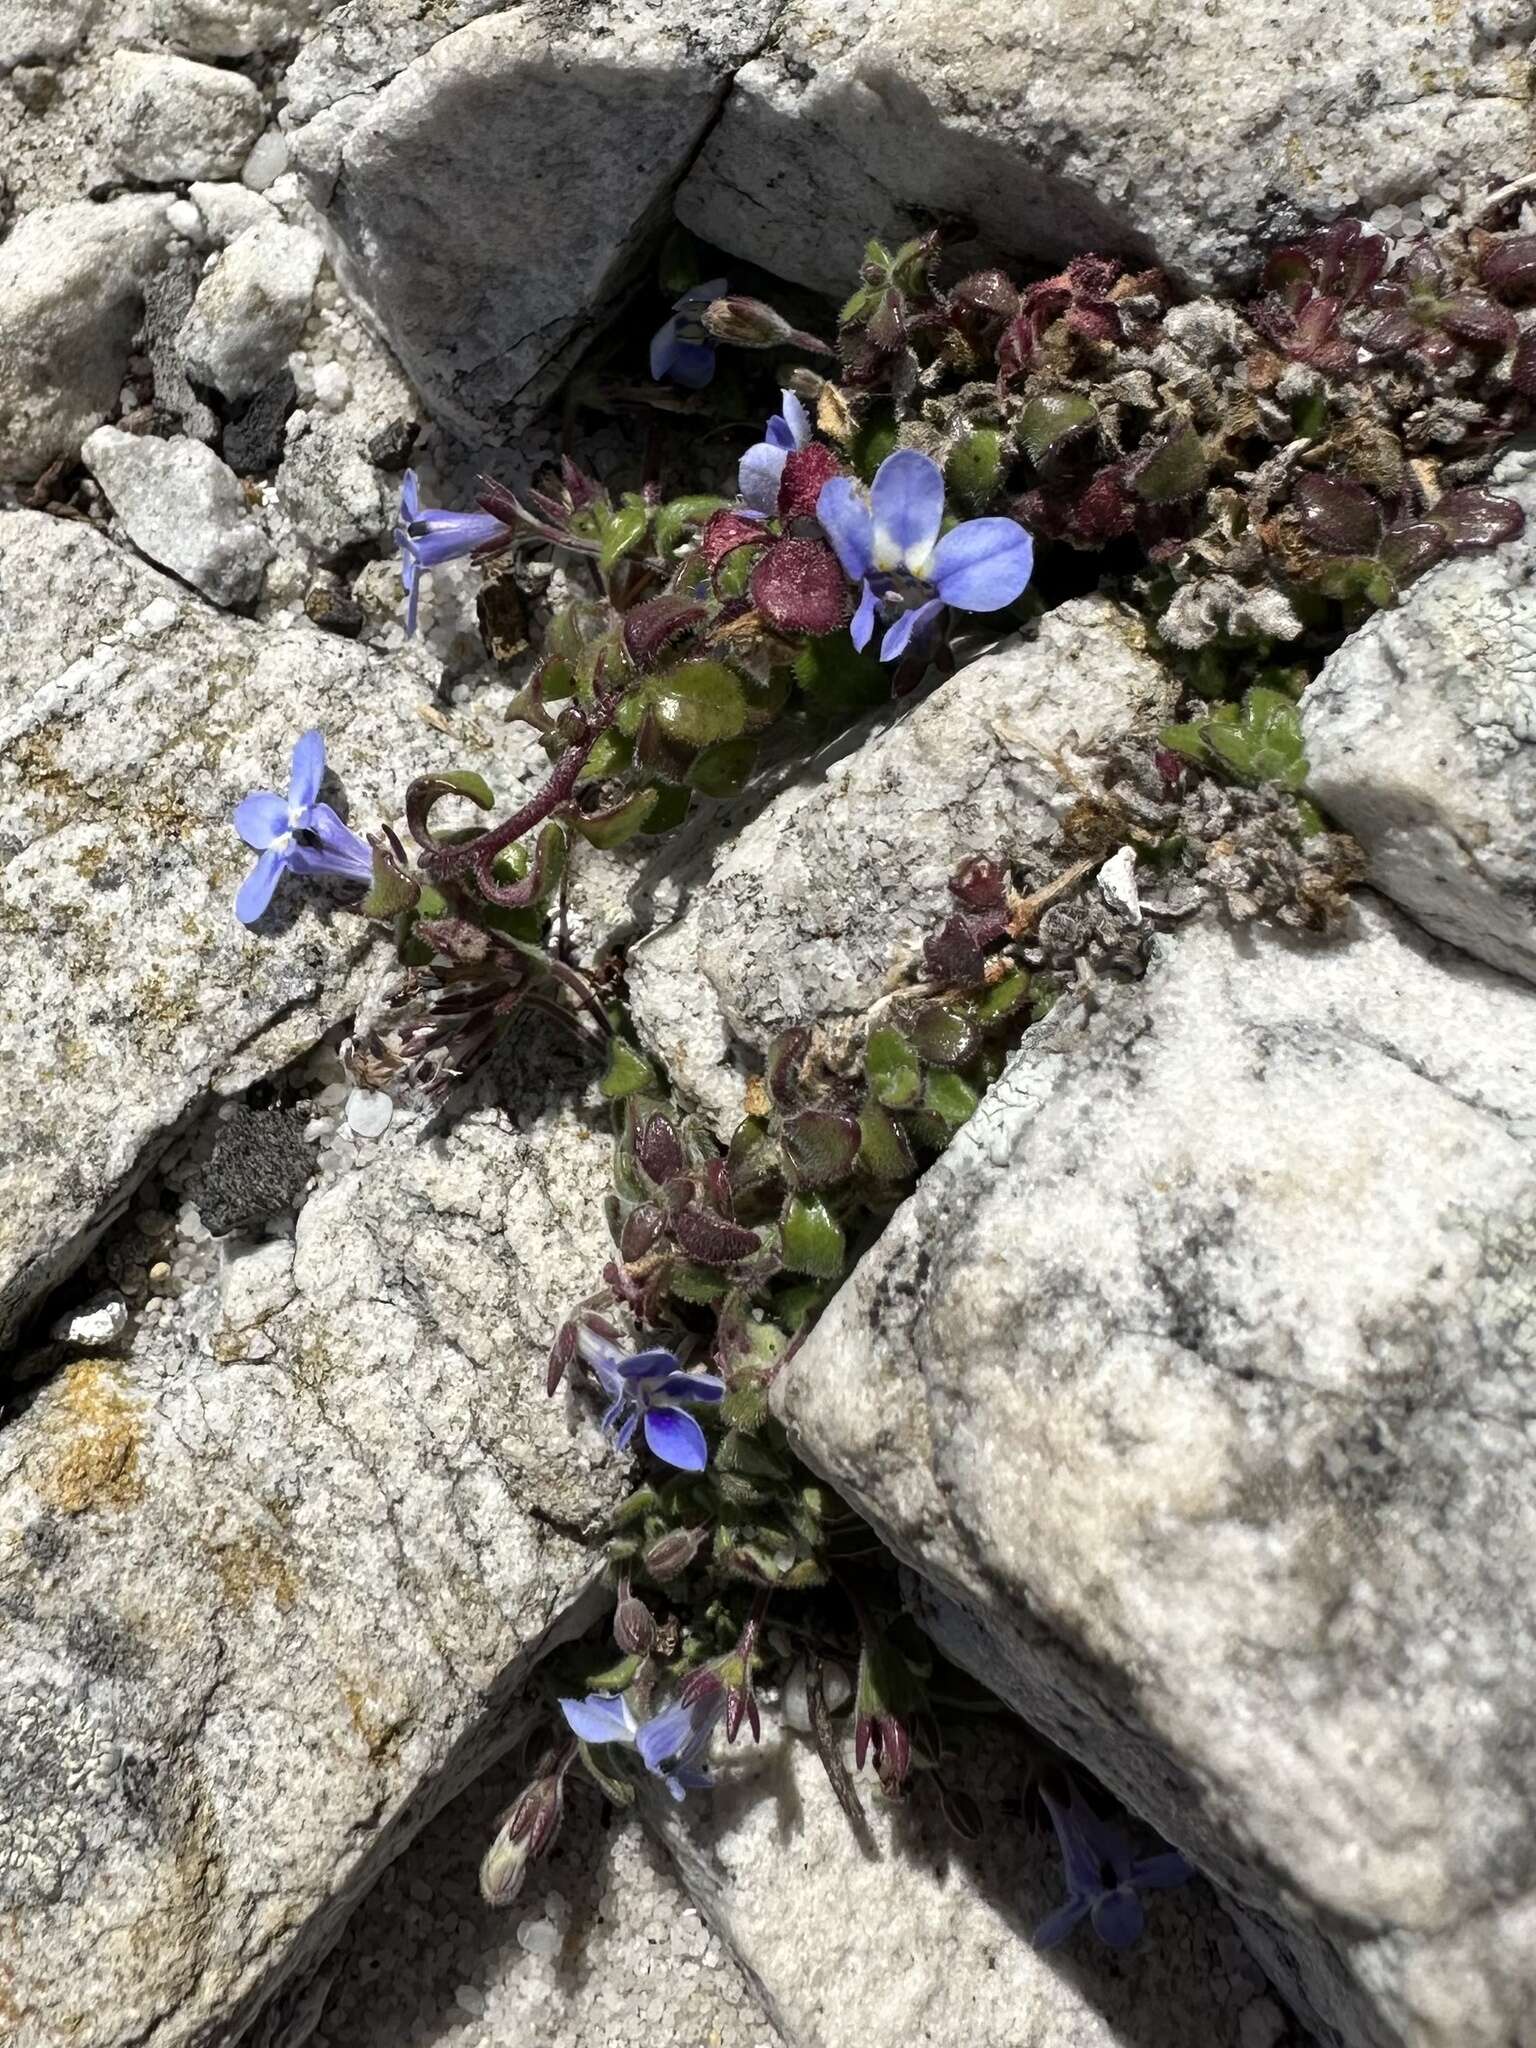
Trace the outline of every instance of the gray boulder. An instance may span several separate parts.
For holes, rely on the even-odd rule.
[[[269,382],[302,337],[324,256],[317,238],[306,230],[285,225],[257,195],[248,196],[265,214],[237,233],[206,275],[179,334],[179,346],[192,374],[230,399],[250,396]]]
[[[56,458],[75,455],[84,436],[117,406],[133,337],[143,313],[143,280],[162,260],[170,237],[164,197],[133,194],[102,205],[84,202],[40,210],[24,217],[0,248],[0,480],[38,477]]]
[[[402,1131],[302,1208],[295,1241],[253,1252],[260,1284],[207,1285],[137,1330],[125,1358],[71,1364],[0,1430],[0,1607],[7,1645],[0,1673],[0,1979],[14,2048],[178,2048],[243,2037],[258,2011],[328,1953],[360,1894],[433,1814],[527,1728],[510,1706],[543,1651],[596,1619],[585,1528],[615,1502],[624,1475],[578,1410],[546,1398],[541,1367],[551,1328],[599,1255],[606,1149],[587,1128],[580,1075],[557,1063],[523,1071],[515,1112],[481,1108],[457,1123],[450,1146]]]
[[[239,1088],[309,1044],[353,1005],[372,944],[371,929],[315,891],[286,885],[258,938],[235,921],[233,896],[252,859],[230,824],[235,803],[252,787],[285,787],[292,742],[311,724],[322,728],[356,828],[393,814],[409,777],[447,760],[444,744],[415,714],[420,690],[409,674],[304,626],[279,635],[225,619],[85,525],[15,512],[0,517],[0,604],[11,630],[0,642],[0,915],[9,964],[0,1040],[6,1111],[0,1211],[0,1348],[32,1305],[78,1261],[206,1089]]]
[[[263,573],[274,552],[233,471],[203,443],[184,436],[163,440],[102,426],[82,446],[82,458],[102,486],[127,535],[151,560],[175,573],[219,606],[250,604],[260,591]]]
[[[113,156],[120,171],[150,184],[235,176],[264,124],[261,94],[251,81],[237,72],[160,53],[119,50],[111,61],[111,124]]]
[[[1536,1981],[1536,1754],[1526,1737],[1536,1663],[1536,1498],[1528,1420],[1536,1394],[1536,995],[1426,941],[1373,899],[1361,897],[1355,935],[1334,945],[1204,922],[1165,945],[1144,983],[1119,990],[1087,1025],[1066,1004],[1026,1039],[1007,1072],[853,1275],[775,1388],[778,1408],[808,1460],[861,1509],[928,1586],[919,1611],[942,1645],[1093,1769],[1217,1882],[1276,1981],[1328,2038],[1372,2048],[1499,2048],[1528,2040]]]
[[[525,418],[633,284],[666,217],[673,189],[716,113],[733,69],[758,42],[772,18],[771,0],[750,0],[745,7],[709,0],[682,21],[659,0],[633,0],[565,15],[507,11],[449,34],[374,91],[354,90],[294,130],[294,154],[321,209],[339,274],[379,324],[417,388],[438,416],[472,436]],[[370,52],[366,18],[350,13],[349,25]],[[338,86],[315,84],[309,104]]]
[[[1106,598],[1066,603],[1043,619],[1034,638],[1011,642],[973,663],[816,780],[789,789],[738,835],[680,918],[634,950],[629,992],[635,1019],[682,1092],[709,1110],[724,1133],[741,1113],[741,1076],[730,1063],[733,1038],[759,1054],[785,1026],[861,1015],[917,956],[923,939],[944,920],[949,880],[962,860],[972,854],[1020,854],[1049,840],[1073,793],[1049,758],[1065,746],[1153,726],[1169,705],[1169,677],[1146,653],[1137,622]]]
[[[1528,523],[1523,537],[1496,550],[1442,566],[1413,588],[1400,609],[1377,614],[1330,658],[1302,702],[1303,727],[1311,793],[1367,849],[1373,883],[1430,931],[1504,970],[1536,981],[1536,458],[1527,452],[1507,456],[1491,483],[1524,507]]]
[[[1112,1],[1020,10],[1004,0],[881,0],[855,11],[820,0],[787,0],[768,49],[739,72],[723,116],[680,189],[677,209],[687,224],[732,252],[839,297],[849,292],[868,235],[899,239],[944,213],[976,222],[975,254],[1011,253],[1037,262],[1099,247],[1162,263],[1198,288],[1255,272],[1262,244],[1345,212],[1407,202],[1454,184],[1481,191],[1527,169],[1533,132],[1518,52],[1529,27],[1523,1],[1409,0],[1385,12],[1369,0],[1311,1],[1258,11],[1244,0],[1216,0],[1177,19]]]

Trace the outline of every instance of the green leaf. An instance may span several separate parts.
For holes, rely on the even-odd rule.
[[[866,1105],[859,1118],[860,1142],[858,1162],[874,1179],[884,1182],[897,1182],[907,1179],[915,1170],[915,1158],[901,1126],[884,1108],[874,1103]]]
[[[985,1026],[990,1026],[1011,1017],[1027,1002],[1030,989],[1030,976],[1026,970],[1019,968],[1011,971],[990,987],[977,1005],[976,1014],[979,1022]]]
[[[804,695],[816,709],[839,718],[891,701],[890,673],[876,659],[855,649],[846,630],[809,639],[794,660],[793,675]]]
[[[655,527],[655,544],[657,553],[669,560],[687,531],[703,527],[715,511],[723,508],[728,501],[720,497],[700,494],[673,499],[662,506],[656,514]]]
[[[1066,392],[1041,393],[1030,400],[1018,422],[1017,437],[1036,468],[1044,464],[1061,443],[1079,433],[1097,418],[1097,409],[1087,396]]]
[[[1256,685],[1245,694],[1237,723],[1212,720],[1200,729],[1207,746],[1231,771],[1246,780],[1275,783],[1288,790],[1298,790],[1307,775],[1299,713],[1293,698],[1276,689]]]
[[[938,1072],[927,1075],[924,1092],[924,1107],[952,1129],[958,1128],[966,1122],[978,1105],[979,1098],[974,1090],[956,1073]]]
[[[646,788],[637,791],[611,810],[593,815],[571,814],[570,824],[588,843],[603,849],[610,849],[626,843],[645,826],[661,795],[656,788]]]
[[[388,919],[408,911],[417,905],[421,892],[418,884],[408,876],[401,873],[390,856],[378,846],[372,846],[373,882],[360,907],[363,915],[371,918]]]
[[[951,451],[945,465],[945,478],[949,491],[972,513],[983,513],[998,490],[1003,475],[1005,442],[1003,434],[994,428],[977,428]]]
[[[484,778],[475,771],[461,770],[434,774],[430,779],[435,788],[462,795],[482,809],[492,808],[495,800],[490,787]]]
[[[620,774],[629,766],[633,751],[632,739],[610,727],[600,734],[578,778],[581,784],[600,780]]]
[[[599,566],[605,576],[623,559],[633,552],[644,539],[651,521],[651,509],[642,503],[631,500],[604,518],[601,525],[601,547]]]
[[[622,1808],[632,1805],[636,1797],[636,1788],[629,1781],[614,1774],[598,1761],[599,1751],[582,1740],[578,1745],[579,1759],[589,1775],[612,1803]]]
[[[844,1181],[852,1171],[859,1146],[859,1129],[852,1117],[808,1109],[786,1119],[782,1126],[782,1147],[796,1183],[803,1188],[829,1187]]]
[[[669,786],[657,792],[658,798],[641,829],[648,836],[654,836],[674,830],[686,817],[691,800],[690,792],[683,787]]]
[[[690,767],[687,778],[688,785],[706,797],[719,800],[735,796],[744,785],[757,758],[757,744],[751,737],[743,736],[718,742],[700,752]]]
[[[922,1083],[921,1063],[915,1047],[900,1031],[883,1026],[871,1033],[866,1046],[864,1065],[875,1100],[888,1108],[903,1109],[918,1101]]]
[[[686,663],[649,681],[645,693],[666,738],[689,748],[703,748],[740,736],[747,722],[747,704],[740,680],[730,668],[718,661],[703,660]]]
[[[834,1279],[841,1275],[846,1257],[846,1243],[843,1229],[823,1198],[819,1195],[796,1193],[787,1202],[782,1225],[782,1256],[785,1267],[790,1271],[808,1274],[815,1278]]]
[[[681,1300],[706,1306],[722,1298],[731,1283],[724,1274],[689,1261],[678,1261],[672,1266],[667,1279],[668,1292]]]
[[[882,462],[896,448],[898,439],[895,421],[889,412],[882,411],[866,419],[855,432],[850,451],[855,468],[860,478],[866,483],[870,482]]]
[[[747,1117],[737,1124],[730,1140],[727,1163],[738,1203],[781,1177],[781,1158],[778,1145],[761,1118]]]
[[[1193,497],[1204,489],[1210,471],[1203,442],[1197,431],[1191,426],[1174,435],[1141,464],[1132,477],[1132,487],[1143,500],[1150,503],[1165,503]]]
[[[657,1078],[654,1068],[636,1048],[623,1038],[616,1035],[609,1041],[607,1066],[600,1083],[600,1091],[607,1099],[618,1100],[657,1085]]]
[[[620,1693],[632,1683],[644,1659],[638,1655],[628,1655],[615,1664],[587,1677],[585,1681],[588,1691],[616,1694]]]
[[[974,1054],[978,1043],[977,1026],[970,1016],[938,1003],[923,1006],[909,1026],[911,1038],[923,1060],[944,1067],[964,1065]]]

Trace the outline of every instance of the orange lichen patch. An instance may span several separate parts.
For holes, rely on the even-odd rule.
[[[210,1551],[210,1560],[219,1578],[228,1604],[241,1613],[247,1611],[260,1593],[269,1593],[280,1613],[289,1612],[298,1597],[300,1582],[290,1562],[260,1533],[254,1533]]]
[[[140,1408],[127,1397],[118,1369],[100,1361],[80,1361],[66,1371],[56,1399],[47,1405],[43,1422],[45,1446],[41,1472],[32,1482],[40,1498],[62,1513],[75,1514],[89,1509],[132,1508],[143,1498],[144,1482],[139,1460],[143,1431]]]

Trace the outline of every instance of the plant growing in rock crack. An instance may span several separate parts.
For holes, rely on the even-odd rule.
[[[1027,285],[993,268],[942,283],[940,237],[869,249],[831,347],[720,283],[682,294],[651,346],[650,367],[706,403],[722,346],[833,357],[837,371],[784,366],[775,409],[741,459],[734,494],[611,493],[573,462],[521,494],[487,481],[473,511],[430,509],[408,474],[396,534],[412,631],[424,576],[455,557],[498,566],[539,549],[573,564],[570,585],[511,709],[549,756],[542,786],[494,823],[440,827],[444,802],[495,811],[492,789],[471,771],[420,779],[405,793],[405,829],[360,842],[318,798],[324,761],[317,734],[299,743],[290,795],[247,798],[236,823],[261,856],[239,913],[258,922],[282,871],[369,879],[364,913],[392,921],[404,975],[358,1064],[373,1083],[444,1094],[520,1019],[556,1019],[599,1044],[614,1121],[610,1261],[554,1338],[547,1385],[590,1374],[616,1447],[645,1461],[605,1536],[618,1660],[597,1671],[568,1656],[549,1749],[486,1856],[485,1894],[504,1901],[554,1839],[575,1762],[621,1805],[646,1773],[678,1798],[707,1784],[711,1738],[760,1732],[759,1687],[800,1682],[816,1746],[851,1817],[860,1812],[834,1716],[851,1699],[857,1760],[894,1796],[919,1776],[944,1793],[945,1718],[966,1702],[904,1617],[890,1562],[861,1521],[798,1461],[769,1407],[769,1388],[857,1254],[969,1117],[1023,1035],[1064,999],[1092,1002],[1096,976],[1139,973],[1150,934],[1217,894],[1230,915],[1322,927],[1340,918],[1359,855],[1307,802],[1297,702],[1316,664],[1350,625],[1440,559],[1510,538],[1522,515],[1483,486],[1495,454],[1536,405],[1536,238],[1474,234],[1401,249],[1350,220],[1272,253],[1250,301],[1180,303],[1165,277],[1092,254]],[[1123,739],[1057,765],[1067,799],[1056,843],[1029,867],[981,847],[954,877],[914,972],[865,1019],[833,1029],[809,1018],[774,1041],[728,1144],[672,1100],[656,1065],[626,1033],[619,972],[568,958],[555,915],[571,858],[676,830],[693,807],[743,790],[765,744],[805,746],[1028,618],[1084,555],[1100,556],[1101,582],[1138,608],[1183,685],[1182,715],[1155,737]],[[1087,1916],[1113,1942],[1139,1930],[1138,1889],[1176,1880],[1173,1858],[1133,1862],[1066,1786],[1051,1805],[1071,1890],[1051,1933]]]

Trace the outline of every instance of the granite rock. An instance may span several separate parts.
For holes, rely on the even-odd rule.
[[[28,63],[59,63],[73,56],[100,11],[101,0],[9,0],[0,21],[0,73]]]
[[[271,381],[302,336],[323,259],[318,239],[305,229],[287,225],[269,213],[235,236],[203,279],[178,340],[191,375],[213,386],[228,400],[251,396]]]
[[[1536,1754],[1526,1737],[1536,1666],[1536,1506],[1529,1418],[1536,1393],[1536,994],[1426,940],[1377,899],[1361,896],[1353,936],[1331,944],[1204,921],[1164,944],[1144,983],[1116,990],[1088,1025],[1066,1004],[1038,1029],[842,1290],[776,1387],[777,1406],[806,1458],[863,1511],[922,1580],[918,1614],[943,1647],[1078,1757],[1217,1882],[1265,1966],[1325,2038],[1371,2048],[1502,2048],[1528,2040],[1536,1979]]]
[[[540,1365],[550,1328],[597,1251],[606,1148],[587,1127],[580,1071],[524,1066],[515,1110],[484,1106],[459,1121],[449,1144],[407,1131],[305,1204],[294,1242],[248,1254],[240,1286],[205,1286],[139,1327],[125,1358],[70,1364],[0,1430],[0,1611],[7,1645],[0,1694],[7,1735],[0,1762],[0,1981],[13,2048],[167,2048],[242,2037],[259,2011],[330,1951],[356,1899],[429,1818],[527,1727],[511,1703],[543,1650],[597,1617],[585,1604],[595,1561],[580,1532],[616,1500],[623,1473],[580,1410],[546,1399]]]
[[[1257,11],[1244,0],[1217,0],[1174,19],[1154,0],[1055,0],[1021,11],[1008,0],[871,0],[854,10],[823,0],[786,0],[771,46],[738,74],[724,113],[678,193],[682,220],[729,251],[840,297],[847,294],[869,235],[898,239],[942,215],[976,222],[976,255],[1014,254],[1039,263],[1099,247],[1161,262],[1197,288],[1253,273],[1261,245],[1339,215],[1465,185],[1482,190],[1528,169],[1532,146],[1525,0],[1410,0],[1386,9],[1373,0],[1310,1]]]
[[[1507,456],[1491,482],[1525,508],[1525,535],[1495,551],[1446,564],[1415,585],[1400,608],[1375,615],[1331,657],[1302,702],[1310,793],[1367,849],[1374,884],[1430,931],[1504,970],[1536,980],[1536,457],[1525,451]]]
[[[291,113],[295,157],[321,210],[338,273],[377,322],[432,411],[470,437],[525,418],[631,287],[668,212],[672,190],[714,117],[734,68],[758,44],[773,17],[773,0],[706,0],[684,22],[658,0],[604,0],[576,14],[514,10],[476,21],[443,38],[375,89],[371,11],[350,10],[335,34],[359,36],[358,89],[342,94],[334,69],[307,90],[301,75]],[[299,126],[302,109],[324,106]]]
[[[121,171],[142,182],[162,184],[235,176],[265,122],[260,93],[251,81],[237,72],[161,53],[119,50],[111,61],[111,129],[114,160]]]
[[[85,202],[38,210],[24,217],[0,247],[0,479],[36,478],[57,458],[75,455],[83,438],[117,405],[133,337],[142,315],[144,278],[162,261],[170,236],[164,198],[133,194],[101,205]]]
[[[313,419],[304,433],[290,443],[277,477],[277,490],[282,504],[300,538],[325,561],[361,544],[381,541],[393,522],[395,490],[387,491],[357,430],[343,421]]]
[[[1159,1895],[1142,1942],[1122,1959],[1084,1930],[1063,1952],[1044,1956],[1032,1947],[1031,1932],[1064,1897],[1059,1855],[1050,1836],[1022,1828],[1017,1809],[1026,1784],[1019,1747],[1005,1732],[980,1732],[949,1777],[980,1805],[985,1831],[980,1843],[964,1843],[950,1831],[921,1780],[908,1805],[894,1806],[864,1786],[868,1841],[855,1838],[811,1743],[780,1728],[775,1715],[759,1749],[747,1742],[716,1754],[717,1788],[706,1802],[647,1798],[645,1820],[673,1854],[688,1890],[746,1971],[789,2048],[863,2048],[870,2042],[999,2048],[1185,2048],[1192,2040],[1227,2048],[1255,2039],[1272,2048],[1297,2039],[1206,1886]]]
[[[1043,619],[1035,638],[1010,642],[967,667],[816,780],[789,788],[739,834],[679,919],[633,950],[630,975],[632,1013],[678,1087],[713,1116],[724,1133],[741,1113],[741,1075],[730,1062],[733,1039],[757,1055],[788,1025],[856,1016],[869,1008],[947,914],[947,881],[969,854],[1018,854],[1049,839],[1073,793],[1047,757],[1067,744],[1154,725],[1168,704],[1168,676],[1145,652],[1135,620],[1106,598],[1088,598],[1063,605]]]
[[[82,458],[102,486],[129,539],[151,560],[175,573],[219,606],[246,605],[255,598],[274,549],[251,511],[235,473],[208,447],[184,435],[165,440],[102,426],[83,443]]]
[[[6,1075],[6,1160],[0,1218],[0,1348],[29,1308],[78,1261],[205,1090],[238,1089],[312,1042],[352,1006],[372,944],[368,929],[321,892],[285,886],[258,935],[235,922],[232,897],[251,860],[229,823],[235,803],[252,787],[284,785],[292,743],[306,726],[321,725],[355,826],[393,815],[407,779],[447,760],[443,742],[415,715],[421,687],[408,673],[305,625],[277,635],[225,618],[88,527],[28,512],[0,515],[0,606],[12,626],[0,647],[0,910],[9,961],[8,1001],[0,1008],[0,1064]]]

